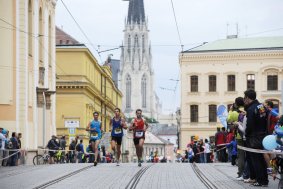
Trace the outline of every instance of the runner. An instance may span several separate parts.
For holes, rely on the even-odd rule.
[[[90,122],[89,123],[86,129],[86,131],[90,131],[90,140],[93,152],[95,152],[94,165],[95,166],[97,165],[98,149],[98,145],[99,145],[102,134],[102,128],[101,123],[98,119],[99,114],[98,112],[94,112],[93,115],[94,119]]]
[[[111,135],[111,147],[114,153],[117,165],[118,166],[119,166],[120,160],[121,150],[121,146],[123,134],[123,129],[121,128],[127,129],[127,127],[125,123],[125,121],[120,115],[120,110],[119,108],[115,108],[114,113],[115,111],[115,118],[114,116],[112,120],[110,120],[110,128],[112,128]]]
[[[145,119],[142,118],[142,110],[137,108],[136,113],[137,118],[134,119],[131,124],[130,130],[133,130],[134,138],[134,142],[136,150],[136,154],[138,158],[138,166],[142,166],[141,165],[143,150],[143,146],[145,138],[145,133],[148,127],[148,124]]]

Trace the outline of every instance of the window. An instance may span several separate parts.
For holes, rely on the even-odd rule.
[[[28,31],[29,33],[33,33],[33,26],[32,22],[33,18],[33,13],[31,0],[29,0],[28,7]],[[28,35],[28,52],[30,56],[32,56],[33,46],[33,37],[32,35]]]
[[[216,76],[214,75],[210,75],[209,78],[209,92],[216,92]]]
[[[141,89],[142,95],[142,108],[146,108],[146,98],[147,100],[146,96],[147,92],[146,87],[147,89],[147,82],[146,77],[147,76],[143,75],[141,83],[141,87],[142,91]]]
[[[142,45],[143,53],[145,50],[145,38],[143,34],[142,36]]]
[[[217,106],[215,105],[209,105],[209,122],[217,122]]]
[[[126,108],[130,108],[131,106],[131,78],[129,74],[126,78]]]
[[[267,78],[267,90],[278,90],[278,76],[276,75],[268,75]]]
[[[190,121],[193,122],[198,122],[198,105],[191,105],[190,108],[191,109],[190,116]]]
[[[198,92],[198,76],[194,76],[196,75],[192,76],[191,77],[191,92]]]
[[[228,83],[227,81],[228,85],[228,91],[235,91],[235,75],[228,75],[227,77]]]
[[[248,74],[247,77],[247,89],[251,89],[255,90],[255,75],[253,74]]]

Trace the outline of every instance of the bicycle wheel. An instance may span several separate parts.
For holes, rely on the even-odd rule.
[[[40,165],[45,163],[44,160],[43,156],[41,155],[36,155],[33,159],[33,164],[36,165]]]

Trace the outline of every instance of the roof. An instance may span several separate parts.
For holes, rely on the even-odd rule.
[[[157,136],[159,140],[161,140],[164,144],[171,145],[175,145],[169,141]]]
[[[143,0],[129,0],[128,16],[127,21],[129,23],[136,23],[140,24],[144,22],[145,22],[145,17],[144,4]]]
[[[77,45],[82,43],[79,42],[71,36],[58,27],[56,25],[56,45]]]
[[[274,49],[278,49],[282,48],[283,50],[283,36],[277,36],[273,37],[266,37],[246,38],[238,38],[226,39],[218,40],[213,42],[205,43],[204,44],[194,48],[193,48],[183,52],[187,53],[205,52],[214,51],[232,51],[253,50],[259,50]]]
[[[143,143],[148,144],[164,144],[164,142],[159,139],[161,138],[159,138],[150,132],[148,131],[146,131],[146,133],[145,142]]]
[[[151,128],[151,132],[156,135],[176,135],[177,133],[177,126],[173,125],[174,126],[168,126],[168,124],[155,124],[157,125]]]

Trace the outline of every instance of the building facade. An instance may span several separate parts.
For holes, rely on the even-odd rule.
[[[1,90],[0,97],[0,126],[12,132],[18,132],[22,133],[22,147],[28,149],[37,149],[38,146],[45,146],[51,135],[56,133],[55,110],[56,110],[55,99],[55,74],[56,70],[55,59],[55,12],[56,0],[25,0],[20,1],[14,0],[0,0],[0,21],[1,25],[0,32],[0,55],[1,59],[0,64],[0,86]]]
[[[128,16],[125,23],[124,36],[124,44],[122,45],[121,60],[119,76],[119,80],[118,84],[120,89],[124,95],[122,106],[123,111],[127,117],[135,117],[135,112],[138,108],[143,110],[143,115],[149,118],[157,118],[156,107],[156,96],[154,90],[154,74],[152,64],[151,46],[149,40],[149,33],[147,21],[145,19],[144,4],[143,0],[130,0],[129,3]]]
[[[257,97],[259,101],[272,100],[277,107],[281,106],[281,82],[283,78],[283,37],[263,37],[259,38],[238,38],[226,39],[204,44],[201,46],[185,51],[180,54],[181,81],[181,128],[180,132],[181,148],[184,149],[193,136],[197,135],[201,138],[208,138],[216,133],[216,127],[222,127],[216,115],[218,106],[223,104],[228,107],[233,103],[235,98],[244,96],[244,91],[248,89],[254,89],[257,93]]]
[[[102,123],[103,131],[108,132],[109,130],[110,119],[114,117],[114,110],[116,107],[121,108],[122,104],[122,93],[118,90],[113,81],[110,66],[100,66],[96,59],[90,51],[85,45],[81,44],[73,38],[58,28],[56,28],[57,38],[56,54],[57,68],[57,81],[56,79],[57,96],[56,100],[57,108],[56,120],[57,126],[57,132],[60,136],[65,135],[69,140],[78,135],[83,139],[87,139],[83,142],[87,145],[89,137],[89,133],[84,130],[88,124],[93,118],[93,112],[96,111],[100,113],[100,119]]]

